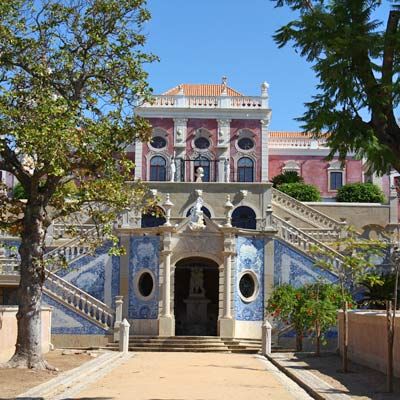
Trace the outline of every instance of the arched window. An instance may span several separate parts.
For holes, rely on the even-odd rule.
[[[196,174],[198,167],[202,167],[204,171],[204,175],[202,179],[203,182],[209,182],[210,180],[210,160],[204,156],[200,156],[194,160],[194,180],[196,180]]]
[[[232,224],[234,227],[248,229],[256,229],[256,215],[254,211],[250,207],[244,206],[240,206],[235,209],[232,214]]]
[[[166,161],[163,157],[159,156],[155,156],[151,158],[150,163],[150,181],[166,181]]]
[[[163,225],[166,221],[166,220],[164,216],[164,212],[161,208],[157,207],[155,209],[151,210],[149,210],[146,214],[142,214],[141,222],[141,226],[142,228],[146,228],[155,227]]]
[[[237,181],[240,182],[253,182],[254,178],[254,164],[253,160],[247,157],[243,157],[238,160],[237,167]]]

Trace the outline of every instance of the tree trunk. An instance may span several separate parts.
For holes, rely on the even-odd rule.
[[[344,302],[343,313],[343,341],[342,362],[342,369],[344,373],[348,373],[348,306],[347,301]]]
[[[387,327],[387,391],[391,393],[393,392],[393,378],[394,373],[393,369],[394,353],[393,349],[394,345],[394,325],[392,319],[393,318],[392,311],[392,302],[387,300],[386,305]]]
[[[316,356],[320,357],[320,346],[321,334],[320,330],[319,325],[320,324],[316,323]]]
[[[41,314],[42,288],[44,279],[43,251],[45,232],[43,224],[45,215],[44,206],[27,203],[26,207],[21,236],[21,243],[19,250],[21,259],[20,270],[20,284],[18,290],[18,300],[19,306],[17,316],[17,320],[18,332],[15,353],[8,363],[4,365],[8,367],[44,369],[52,369],[43,358],[42,354],[41,339]]]
[[[297,332],[296,330],[296,351],[302,351],[303,347],[303,333],[301,332]]]

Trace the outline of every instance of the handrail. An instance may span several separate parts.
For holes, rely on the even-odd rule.
[[[277,206],[284,207],[286,206],[288,209],[293,211],[301,217],[309,219],[311,223],[313,223],[322,228],[326,228],[335,229],[339,231],[343,228],[343,224],[323,213],[305,204],[282,192],[275,188],[272,188],[272,200]]]
[[[46,269],[47,278],[45,282],[44,291],[62,301],[81,312],[105,329],[107,329],[113,326],[114,318],[114,310],[104,303],[96,298],[50,271]]]
[[[328,252],[334,256],[336,261],[341,263],[344,259],[343,255],[338,252],[325,244],[317,240],[300,229],[291,224],[279,217],[273,214],[272,217],[272,222],[277,228],[281,238],[282,238],[291,244],[305,252],[309,251],[311,246],[313,245],[323,250]]]

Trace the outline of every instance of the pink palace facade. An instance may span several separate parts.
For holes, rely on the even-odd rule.
[[[315,140],[309,135],[298,132],[269,131],[271,115],[268,99],[268,84],[263,82],[259,96],[245,96],[228,86],[225,77],[222,84],[181,84],[156,97],[153,104],[145,104],[137,108],[137,114],[147,118],[153,126],[153,141],[149,144],[138,143],[130,148],[131,155],[136,164],[135,177],[147,181],[179,181],[192,182],[196,179],[195,171],[201,165],[205,171],[204,180],[212,182],[266,182],[278,174],[288,170],[295,170],[304,178],[305,182],[316,185],[324,199],[334,199],[337,189],[344,184],[372,180],[380,185],[388,192],[389,186],[388,179],[366,176],[363,169],[363,162],[349,155],[344,168],[338,160],[325,161],[329,151],[323,140]]]

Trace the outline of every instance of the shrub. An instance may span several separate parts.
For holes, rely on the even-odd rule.
[[[24,199],[28,198],[27,197],[25,190],[21,184],[21,183],[18,182],[14,187],[13,190],[13,196],[14,198],[19,200]]]
[[[381,203],[385,202],[385,198],[383,193],[381,189],[376,185],[371,183],[350,183],[352,184],[347,184],[341,187],[338,191],[336,198],[337,202],[348,202],[371,203]]]
[[[284,183],[286,184],[278,185],[278,189],[288,195],[300,201],[320,201],[321,199],[320,193],[318,188],[313,185],[301,183]]]
[[[272,179],[273,187],[277,187],[285,183],[303,183],[304,179],[300,176],[298,174],[296,171],[286,171],[282,173],[278,175],[277,175]]]

